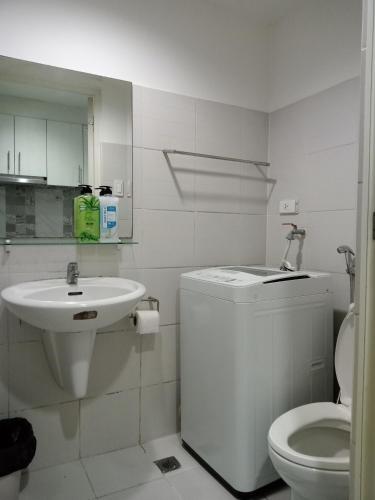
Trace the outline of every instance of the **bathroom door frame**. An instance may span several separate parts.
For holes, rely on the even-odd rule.
[[[363,0],[363,14],[361,56],[361,97],[360,118],[358,195],[357,216],[357,251],[355,309],[356,338],[351,441],[351,467],[350,500],[367,500],[375,498],[375,339],[375,176],[375,79],[374,0]]]

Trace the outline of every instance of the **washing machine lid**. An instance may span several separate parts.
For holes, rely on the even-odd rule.
[[[335,354],[335,367],[337,379],[340,387],[340,398],[342,403],[346,406],[351,407],[352,403],[353,382],[354,366],[354,311],[353,313],[354,304],[351,304],[349,311],[341,325],[337,340]]]
[[[265,283],[272,283],[302,279],[306,279],[310,277],[310,273],[301,271],[294,272],[282,271],[278,269],[259,266],[226,266],[224,267],[202,269],[190,272],[183,275],[192,279],[232,286],[236,287],[253,286]]]
[[[225,266],[213,268],[201,269],[182,274],[180,278],[180,290],[187,290],[238,303],[247,303],[268,300],[281,299],[311,295],[331,293],[331,277],[326,273],[307,271],[288,272],[274,268],[263,266]]]

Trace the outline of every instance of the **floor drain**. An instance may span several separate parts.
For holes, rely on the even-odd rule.
[[[163,473],[167,473],[178,469],[181,468],[181,464],[178,461],[175,456],[172,456],[164,458],[154,461],[154,462],[161,471]]]

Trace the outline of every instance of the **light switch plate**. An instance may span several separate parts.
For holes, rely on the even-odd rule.
[[[299,204],[298,200],[290,199],[286,199],[288,200],[284,200],[280,201],[279,208],[279,213],[282,214],[298,214],[299,212]]]
[[[114,196],[123,197],[124,195],[124,181],[120,179],[115,179],[113,182],[113,194]]]

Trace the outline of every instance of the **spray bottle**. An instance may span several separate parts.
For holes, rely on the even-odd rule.
[[[112,191],[110,186],[99,186],[100,192],[99,196],[100,206],[100,242],[107,243],[113,243],[120,242],[119,235],[119,199],[112,195]]]

